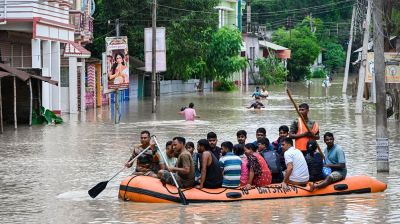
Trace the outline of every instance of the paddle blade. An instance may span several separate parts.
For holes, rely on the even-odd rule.
[[[97,197],[97,195],[101,193],[106,187],[109,181],[104,181],[99,183],[88,191],[88,194],[93,198]]]
[[[185,195],[183,193],[180,188],[178,188],[178,192],[181,200],[182,205],[188,205],[189,204],[186,199]]]

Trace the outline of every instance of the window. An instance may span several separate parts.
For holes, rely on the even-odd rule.
[[[61,67],[60,72],[60,86],[63,87],[69,87],[69,68],[67,67]]]

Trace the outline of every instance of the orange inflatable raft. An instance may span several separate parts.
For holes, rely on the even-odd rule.
[[[189,203],[220,202],[226,202],[246,200],[258,200],[314,196],[333,195],[360,193],[370,193],[381,192],[388,188],[386,184],[368,176],[354,176],[348,177],[344,180],[331,185],[325,188],[309,192],[307,188],[293,185],[283,187],[282,184],[273,184],[263,187],[257,187],[250,190],[221,188],[217,189],[208,189],[204,188],[200,190],[195,188],[183,189],[182,190],[186,198]],[[180,199],[177,190],[174,186],[170,185],[163,186],[159,179],[145,176],[130,176],[121,182],[119,193],[119,199],[137,202],[154,203],[180,203]]]

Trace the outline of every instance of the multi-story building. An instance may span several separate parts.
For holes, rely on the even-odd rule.
[[[224,27],[222,26],[227,26],[231,28],[237,28],[241,31],[242,23],[242,18],[243,10],[245,9],[246,3],[244,0],[221,0],[219,4],[215,9],[217,9],[219,14],[219,28]]]
[[[92,16],[95,1],[84,0],[0,0],[0,61],[13,67],[23,69],[33,68],[41,71],[41,75],[49,77],[59,82],[59,86],[50,86],[48,83],[42,82],[41,89],[41,102],[44,107],[53,110],[60,110],[72,113],[78,113],[78,105],[84,105],[84,91],[85,84],[84,71],[84,58],[90,57],[90,52],[85,49],[82,45],[92,41],[93,22]],[[79,107],[83,110],[86,107]]]

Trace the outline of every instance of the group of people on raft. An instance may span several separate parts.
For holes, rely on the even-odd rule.
[[[318,145],[316,141],[319,137],[319,128],[317,122],[308,119],[309,106],[304,103],[299,106],[299,110],[305,121],[305,125],[300,118],[292,123],[290,127],[283,125],[279,127],[279,136],[277,140],[271,143],[267,137],[265,128],[258,128],[256,132],[256,141],[247,143],[247,132],[243,130],[236,131],[237,144],[227,141],[221,143],[221,147],[217,146],[217,135],[213,132],[209,132],[205,138],[197,141],[197,153],[193,142],[188,142],[182,137],[175,137],[166,143],[165,152],[161,152],[152,139],[149,131],[142,131],[140,137],[141,144],[135,146],[131,158],[125,165],[130,168],[133,163],[133,159],[144,150],[147,151],[138,157],[134,175],[141,175],[152,176],[160,179],[162,183],[174,185],[172,174],[181,188],[195,187],[199,189],[204,188],[239,188],[250,189],[254,187],[260,187],[275,183],[282,183],[288,185],[308,186],[310,191],[324,187],[328,185],[345,179],[347,173],[345,155],[341,147],[334,143],[334,135],[328,131],[323,136],[326,147],[323,154],[317,152]],[[324,172],[324,170],[331,170],[331,172]]]

